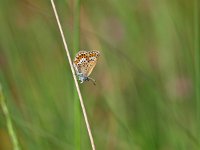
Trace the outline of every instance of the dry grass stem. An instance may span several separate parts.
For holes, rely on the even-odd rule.
[[[89,122],[87,116],[87,115],[83,101],[83,100],[80,90],[77,79],[76,78],[75,72],[73,66],[72,62],[68,48],[63,32],[60,22],[57,12],[54,2],[54,0],[51,0],[51,3],[53,8],[54,14],[56,18],[57,23],[60,31],[64,46],[64,48],[65,48],[68,59],[72,73],[74,80],[75,84],[78,94],[82,110],[84,117],[84,118],[86,125],[90,140],[91,144],[93,150],[95,150],[95,146],[93,138],[90,127]]]

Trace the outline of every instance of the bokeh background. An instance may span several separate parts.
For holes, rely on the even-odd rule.
[[[58,11],[72,59],[79,50],[99,50],[101,55],[96,67],[91,75],[98,82],[95,87],[90,81],[80,85],[97,150],[196,150],[200,148],[200,102],[199,55],[198,0],[110,0],[106,1],[98,0],[54,0]],[[71,72],[60,34],[51,5],[50,0],[0,0],[0,82],[2,90],[19,143],[19,147],[24,150],[89,150],[91,147]],[[6,117],[0,107],[0,150],[10,150],[14,149],[7,130]]]

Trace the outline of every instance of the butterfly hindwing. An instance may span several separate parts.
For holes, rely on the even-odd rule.
[[[96,65],[99,55],[100,55],[98,51],[92,51],[88,52],[89,57],[88,68],[86,73],[88,77],[90,75]]]

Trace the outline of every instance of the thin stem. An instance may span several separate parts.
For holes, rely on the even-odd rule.
[[[82,110],[84,117],[84,118],[86,125],[90,140],[91,144],[93,150],[95,150],[95,146],[93,138],[90,127],[86,112],[85,107],[84,105],[82,96],[80,90],[77,79],[76,78],[75,72],[73,67],[72,62],[68,48],[64,35],[60,22],[57,12],[54,2],[54,0],[51,0],[52,7],[54,12],[54,14],[56,18],[57,23],[60,31],[64,46],[64,48],[65,48],[68,59],[72,73],[76,87],[80,102]]]
[[[80,0],[74,0],[74,29],[73,27],[74,33],[74,37],[73,41],[74,49],[75,50],[79,49],[79,45],[80,39],[79,41],[80,36],[79,32],[80,34]]]
[[[10,137],[13,145],[13,149],[16,150],[20,150],[21,148],[19,146],[18,140],[15,132],[13,126],[10,115],[9,111],[6,104],[2,90],[1,85],[0,86],[0,102],[4,115],[5,115],[7,127],[9,134]]]
[[[197,114],[198,128],[198,132],[200,128],[200,77],[199,79],[200,73],[200,55],[199,57],[200,53],[199,40],[199,11],[198,0],[195,0],[194,5],[194,40],[195,56],[195,88],[196,96],[197,110]],[[199,132],[197,133],[199,136]]]
[[[74,123],[75,129],[74,136],[74,142],[75,148],[76,150],[80,150],[81,148],[81,117],[80,106],[78,96],[76,90],[74,90]],[[74,6],[73,25],[73,52],[78,52],[76,51],[80,49],[79,46],[80,30],[80,0],[74,0]]]

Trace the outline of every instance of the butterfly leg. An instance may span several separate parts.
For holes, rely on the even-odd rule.
[[[96,82],[93,78],[89,77],[87,78],[92,81],[95,86],[96,84]]]

